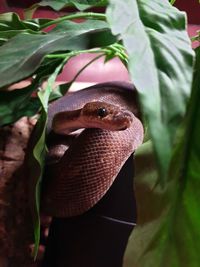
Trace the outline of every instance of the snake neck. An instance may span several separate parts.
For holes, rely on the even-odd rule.
[[[67,113],[65,112],[61,112],[56,114],[53,119],[52,126],[53,131],[58,134],[68,134],[79,129],[84,128],[84,126],[82,122],[79,118],[80,117],[81,109],[77,109],[77,110],[68,111]]]

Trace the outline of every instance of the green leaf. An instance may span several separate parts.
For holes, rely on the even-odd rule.
[[[40,64],[43,58],[46,54],[51,53],[57,51],[62,51],[77,50],[86,48],[87,44],[87,38],[88,34],[98,30],[105,30],[108,26],[105,22],[96,20],[89,20],[83,23],[76,23],[68,21],[59,24],[54,30],[49,33],[45,35],[34,35],[20,34],[16,36],[0,47],[0,88],[28,77],[33,74]]]
[[[42,34],[42,32],[40,30],[41,25],[50,21],[49,19],[39,20],[41,19],[27,20],[21,20],[17,14],[16,13],[8,12],[10,13],[6,13],[0,14],[0,39],[4,38],[5,40],[6,41],[11,38],[21,33],[28,34]]]
[[[53,21],[53,19],[47,18],[33,18],[35,19],[30,19],[26,21],[31,22],[37,24],[40,29],[41,27],[42,26],[47,23],[51,21]]]
[[[3,38],[7,41],[9,41],[7,40],[21,33],[28,34],[36,34],[35,32],[27,29],[25,30],[12,30],[4,31],[0,31],[0,36],[1,40]]]
[[[40,25],[35,21],[37,20],[21,20],[19,16],[15,13],[11,12],[7,13],[0,14],[0,31],[16,30],[17,31],[18,29],[19,33],[23,30],[31,33],[35,33],[40,29]]]
[[[13,123],[19,119],[24,116],[33,116],[38,110],[40,106],[37,98],[31,98],[31,93],[37,88],[38,84],[34,82],[34,83],[27,87],[22,89],[17,89],[9,92],[5,91],[0,92],[0,126]]]
[[[4,44],[6,41],[7,43],[7,38],[0,38],[0,46]]]
[[[74,5],[78,10],[82,11],[92,7],[99,6],[106,6],[108,2],[107,0],[82,0],[84,1],[80,0],[73,0],[71,1],[72,5]]]
[[[49,78],[47,82],[47,86],[37,94],[41,103],[42,108],[40,118],[39,118],[32,135],[29,147],[29,169],[30,193],[31,207],[33,219],[34,227],[35,244],[34,255],[36,257],[39,245],[40,235],[40,218],[39,214],[40,208],[40,199],[41,181],[44,169],[44,163],[46,152],[46,130],[48,115],[48,104],[52,89],[55,82],[56,78],[66,61],[65,60],[58,66],[53,74]]]
[[[94,32],[94,33],[90,35],[89,42],[88,46],[90,47],[88,48],[95,47],[102,47],[110,45],[116,42],[117,42],[117,38],[111,34],[110,29],[106,29],[106,30],[99,32]]]
[[[171,5],[174,5],[176,1],[177,0],[170,0],[169,3],[170,1]]]
[[[148,179],[139,182],[139,176],[136,181],[146,190],[143,193],[143,200],[141,192],[140,202],[138,202],[139,208],[139,224],[133,232],[131,239],[129,241],[128,249],[125,256],[124,266],[153,267],[166,267],[170,266],[175,267],[198,267],[200,260],[200,214],[199,210],[200,202],[200,196],[199,192],[200,184],[200,144],[199,140],[200,132],[200,107],[199,103],[200,95],[200,47],[197,51],[195,71],[191,97],[187,114],[174,154],[167,185],[162,190],[159,186],[152,188]],[[145,207],[142,211],[141,206]],[[137,187],[136,192],[138,193]]]
[[[107,1],[105,0],[44,0],[40,2],[36,4],[35,4],[29,9],[27,10],[34,10],[38,8],[40,6],[48,6],[57,11],[58,11],[68,6],[75,6],[78,10],[82,11],[95,6],[103,6],[107,4]]]
[[[112,29],[113,34],[118,35],[122,40],[129,56],[129,70],[131,78],[139,93],[143,112],[148,122],[152,139],[160,169],[161,178],[163,183],[167,172],[171,156],[177,128],[181,121],[185,113],[186,106],[190,93],[190,89],[192,80],[193,54],[190,41],[186,29],[186,21],[185,14],[172,7],[170,3],[166,0],[154,0],[150,1],[142,0],[138,1],[134,0],[123,1],[117,0],[111,0],[107,12],[107,17]]]
[[[39,68],[36,73],[36,76],[31,85],[27,86],[27,87],[10,91],[0,91],[0,126],[4,126],[4,125],[13,123],[19,119],[24,116],[32,116],[36,114],[41,106],[40,100],[36,97],[31,97],[33,92],[38,90],[39,87],[46,78],[53,73],[58,66],[62,63],[63,59],[55,59],[50,61],[44,60]]]

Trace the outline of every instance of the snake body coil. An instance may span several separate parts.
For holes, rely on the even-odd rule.
[[[61,158],[54,164],[48,165],[46,173],[42,196],[42,210],[49,215],[56,217],[68,217],[82,214],[96,204],[104,195],[110,187],[121,168],[130,155],[143,142],[143,128],[140,117],[137,94],[135,88],[128,83],[114,82],[95,85],[77,92],[71,95],[67,95],[50,105],[48,131],[50,133],[52,129],[59,134],[68,133],[79,128],[86,128],[73,142]]]

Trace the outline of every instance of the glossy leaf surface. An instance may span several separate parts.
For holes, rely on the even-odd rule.
[[[4,41],[2,44],[7,41],[11,38],[21,33],[31,34],[35,34],[39,33],[39,26],[40,26],[37,22],[33,20],[22,21],[16,13],[9,12],[11,13],[6,13],[0,14],[0,39],[4,39]]]
[[[43,58],[47,54],[52,53],[58,51],[66,51],[84,49],[87,47],[87,35],[95,31],[100,30],[106,29],[108,26],[106,22],[94,20],[89,20],[85,22],[80,24],[68,21],[60,23],[55,29],[48,34],[43,35],[41,34],[34,35],[26,34],[20,34],[14,37],[10,40],[0,47],[0,88],[13,83],[30,76],[37,69]]]
[[[81,11],[97,5],[104,5],[108,2],[104,0],[44,0],[40,2],[39,3],[34,5],[33,8],[35,7],[42,6],[48,6],[58,11],[65,7],[70,6],[74,6]]]
[[[200,197],[199,191],[200,183],[200,144],[199,140],[200,132],[200,107],[199,103],[200,95],[200,48],[198,48],[197,55],[192,93],[186,118],[174,153],[167,184],[163,189],[155,185],[156,177],[153,168],[148,170],[140,169],[136,176],[136,192],[138,196],[138,206],[139,216],[138,225],[135,229],[129,242],[128,249],[126,253],[124,264],[125,267],[133,266],[144,267],[166,267],[170,266],[177,267],[199,267],[200,257],[199,253],[200,249],[200,211],[199,213]],[[145,167],[145,161],[150,160],[146,149],[138,158],[138,168],[142,163]],[[148,164],[149,168],[152,165]]]
[[[0,126],[2,126],[13,123],[19,119],[24,116],[28,116],[29,117],[35,115],[38,111],[41,106],[40,100],[36,97],[32,97],[32,93],[35,91],[37,92],[43,81],[54,72],[56,68],[63,62],[59,59],[57,59],[50,62],[46,60],[41,64],[36,73],[36,77],[35,78],[30,85],[24,88],[12,90],[13,91],[0,91]]]
[[[148,122],[153,143],[160,168],[161,177],[163,182],[167,172],[171,156],[177,128],[185,113],[186,106],[190,92],[192,79],[193,61],[193,53],[188,35],[186,31],[186,21],[185,14],[172,7],[170,3],[166,0],[161,1],[157,0],[150,1],[142,0],[138,1],[134,0],[123,1],[117,0],[111,0],[110,5],[107,10],[107,17],[112,29],[113,34],[119,35],[123,42],[129,56],[129,70],[131,78],[139,93],[144,114]]]

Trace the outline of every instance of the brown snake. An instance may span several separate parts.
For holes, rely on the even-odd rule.
[[[71,95],[66,94],[65,96],[51,104],[49,110],[48,133],[52,130],[58,134],[68,134],[72,131],[82,128],[86,128],[78,136],[56,163],[47,166],[47,170],[42,195],[42,210],[47,214],[56,217],[68,217],[82,214],[96,204],[104,195],[110,187],[126,160],[143,141],[143,127],[140,118],[138,103],[137,93],[134,87],[130,83],[114,82],[110,82],[96,85],[76,92]],[[57,147],[58,153],[62,150],[62,143]]]

